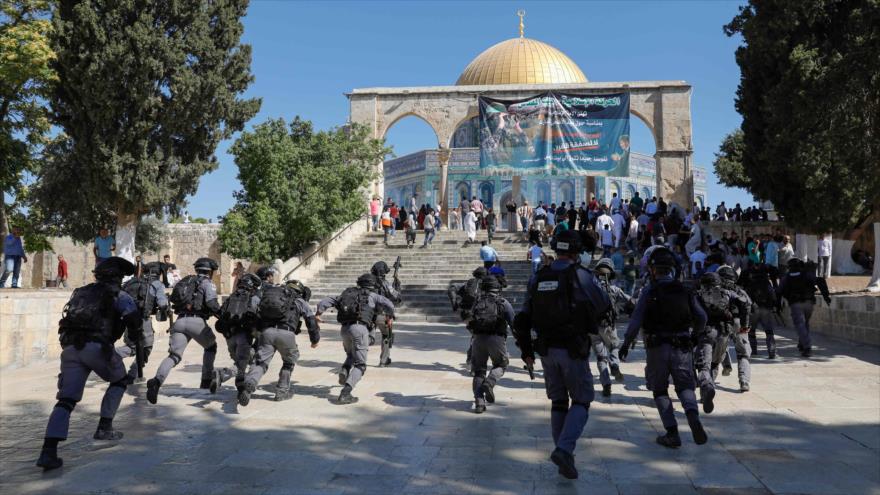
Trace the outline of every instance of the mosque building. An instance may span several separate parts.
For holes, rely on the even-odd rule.
[[[548,44],[530,38],[518,37],[494,45],[477,56],[465,69],[456,82],[456,86],[509,84],[513,85],[585,83],[587,78],[578,66],[566,55]],[[498,211],[512,198],[512,177],[500,175],[483,175],[480,168],[480,151],[478,147],[479,116],[459,126],[453,137],[448,165],[449,205],[457,205],[463,197],[471,198],[475,196]],[[400,204],[408,204],[412,194],[418,194],[418,203],[438,205],[440,183],[438,149],[427,149],[384,161],[385,196]],[[607,203],[615,192],[624,199],[632,198],[637,191],[642,198],[649,198],[656,195],[656,163],[652,156],[634,151],[630,154],[630,175],[626,177],[595,176],[595,194],[601,202]],[[532,206],[541,201],[545,203],[580,203],[587,198],[587,189],[583,176],[547,175],[530,175],[521,179],[519,205],[526,199]],[[706,169],[695,165],[693,169],[694,200],[701,206],[707,204]]]

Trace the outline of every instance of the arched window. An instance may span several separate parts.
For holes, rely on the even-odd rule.
[[[492,207],[493,203],[494,193],[494,183],[487,181],[483,181],[479,187],[479,191],[480,199],[486,207]]]
[[[558,190],[558,199],[561,203],[563,200],[567,204],[572,204],[574,201],[575,192],[574,191],[574,184],[570,181],[563,181],[559,183]]]
[[[470,184],[466,181],[459,181],[456,186],[457,196],[454,201],[454,204],[457,206],[462,199],[466,199],[470,200],[471,196]]]
[[[551,190],[549,182],[545,181],[538,181],[536,189],[536,202],[542,202],[545,204],[551,204]]]
[[[645,202],[649,201],[652,197],[652,192],[650,188],[646,187],[642,187],[641,191],[641,195],[642,197]]]
[[[613,198],[615,193],[619,198],[621,195],[621,187],[619,182],[617,181],[610,181],[609,186],[609,193],[611,198]]]
[[[631,199],[635,196],[636,190],[635,186],[631,184],[626,186],[624,195],[624,199]]]
[[[698,196],[697,195],[696,200],[700,208],[702,208],[705,206],[704,203],[704,197],[702,196]]]

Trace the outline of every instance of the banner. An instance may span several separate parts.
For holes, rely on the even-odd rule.
[[[480,165],[482,173],[489,175],[571,175],[594,176],[628,176],[630,150],[629,93],[597,95],[571,95],[548,93],[530,99],[511,101],[480,97]]]

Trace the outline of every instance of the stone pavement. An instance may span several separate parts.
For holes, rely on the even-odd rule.
[[[70,439],[59,446],[65,467],[45,474],[33,465],[53,403],[57,363],[40,364],[2,373],[0,384],[0,493],[9,494],[293,494],[384,493],[517,494],[542,493],[639,494],[880,494],[880,350],[817,337],[814,359],[797,359],[791,330],[782,334],[779,360],[754,359],[752,392],[739,394],[735,376],[722,377],[716,412],[703,418],[711,441],[700,448],[693,443],[678,405],[684,446],[670,451],[653,443],[662,426],[641,377],[645,355],[640,346],[623,366],[627,381],[615,385],[613,398],[594,401],[587,429],[576,453],[581,479],[573,483],[560,478],[550,461],[549,406],[540,376],[531,383],[511,341],[511,367],[496,389],[497,403],[484,415],[473,415],[469,376],[462,365],[468,337],[461,326],[425,322],[400,324],[392,368],[370,368],[355,393],[360,403],[340,407],[330,401],[338,394],[335,371],[343,355],[337,325],[325,324],[324,339],[316,350],[309,349],[304,335],[300,336],[302,359],[294,374],[296,396],[288,402],[272,403],[272,383],[281,365],[276,357],[263,385],[246,409],[236,406],[234,389],[228,384],[216,396],[197,389],[202,349],[193,343],[162,389],[158,406],[146,403],[144,385],[131,386],[114,424],[127,435],[115,445],[103,445],[91,439],[105,382],[90,381],[82,402],[74,412]],[[146,372],[151,377],[163,355],[167,340],[164,332]],[[379,356],[375,346],[368,361],[374,366]],[[218,364],[229,365],[228,356],[220,354]]]

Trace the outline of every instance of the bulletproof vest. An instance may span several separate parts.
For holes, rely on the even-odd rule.
[[[504,307],[503,300],[495,294],[487,294],[480,297],[473,306],[471,319],[468,324],[468,329],[477,334],[506,335],[507,322],[504,317]]]
[[[201,283],[201,278],[196,275],[188,275],[174,285],[170,298],[173,310],[178,314],[201,314],[204,307],[204,295],[200,289]]]
[[[701,287],[697,292],[698,297],[708,316],[708,324],[713,326],[722,323],[731,321],[733,317],[730,306],[730,295],[728,291],[722,287]]]
[[[617,307],[612,298],[609,308],[598,318],[603,325],[614,325],[618,315]],[[598,277],[602,289],[611,297],[610,283],[606,277]]]
[[[371,327],[373,323],[374,311],[370,306],[369,301],[370,290],[357,287],[352,287],[345,290],[338,299],[337,308],[337,321],[343,324],[351,324],[359,322]]]
[[[773,286],[766,272],[753,271],[748,273],[746,281],[746,290],[750,298],[759,306],[765,308],[771,308],[776,306],[777,300]]]
[[[480,288],[481,280],[475,277],[468,280],[462,287],[460,291],[461,300],[460,303],[460,307],[466,310],[470,310],[476,302],[480,294]]]
[[[225,300],[221,308],[220,320],[230,324],[235,324],[239,323],[255,313],[256,308],[251,308],[251,303],[253,296],[253,291],[242,287],[237,289],[232,295]]]
[[[294,322],[298,322],[298,313],[295,302],[296,296],[292,290],[284,286],[273,286],[264,287],[261,296],[258,311],[258,315],[262,324],[265,325]],[[291,314],[293,312],[297,313],[295,320]]]
[[[813,301],[815,296],[815,279],[803,270],[799,272],[793,272],[789,273],[785,288],[785,295],[789,302],[796,302]]]
[[[643,320],[642,326],[647,334],[673,336],[688,332],[692,321],[692,316],[690,306],[690,294],[684,285],[677,280],[665,283],[652,285],[649,289],[648,300]]]
[[[155,298],[151,290],[151,281],[146,277],[134,277],[122,285],[122,290],[129,294],[135,302],[141,315],[146,318],[150,315],[155,313]]]
[[[550,345],[564,343],[567,338],[574,336],[580,336],[595,330],[592,313],[589,303],[585,300],[579,301],[574,297],[574,293],[577,289],[577,271],[580,265],[572,265],[564,270],[556,271],[548,266],[537,272],[535,284],[530,290],[530,297],[532,313],[532,323],[540,337],[546,338]]]
[[[74,290],[71,298],[63,310],[59,326],[60,341],[62,345],[80,345],[89,340],[98,340],[113,343],[115,330],[114,323],[113,306],[120,288],[102,283],[96,282]]]

